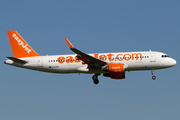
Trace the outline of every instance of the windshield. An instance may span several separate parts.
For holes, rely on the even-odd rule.
[[[160,56],[163,58],[170,57],[168,55],[164,55]]]

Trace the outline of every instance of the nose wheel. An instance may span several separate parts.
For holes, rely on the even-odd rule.
[[[152,76],[152,79],[155,80],[156,78],[156,76]]]
[[[152,76],[153,74],[152,79],[155,80],[156,78],[156,76],[154,76],[154,70],[151,70]]]
[[[99,83],[98,76],[101,74],[96,74],[92,76],[92,77],[94,84],[98,84]]]

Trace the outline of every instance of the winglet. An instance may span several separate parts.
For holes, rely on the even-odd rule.
[[[66,37],[65,38],[65,39],[69,47],[70,48],[74,48],[74,47]]]

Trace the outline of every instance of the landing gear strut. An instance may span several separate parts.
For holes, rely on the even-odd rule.
[[[92,76],[92,77],[94,84],[98,84],[99,83],[98,76],[101,74],[96,74]]]
[[[151,70],[152,76],[153,74],[152,79],[155,80],[156,78],[156,76],[154,76],[154,70]]]

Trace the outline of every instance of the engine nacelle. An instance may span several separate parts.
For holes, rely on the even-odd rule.
[[[109,64],[102,67],[102,71],[105,71],[109,73],[104,73],[103,76],[110,77],[113,79],[124,79],[125,77],[125,69],[124,71],[125,67],[123,66],[126,66],[122,63],[118,63],[120,64]]]

